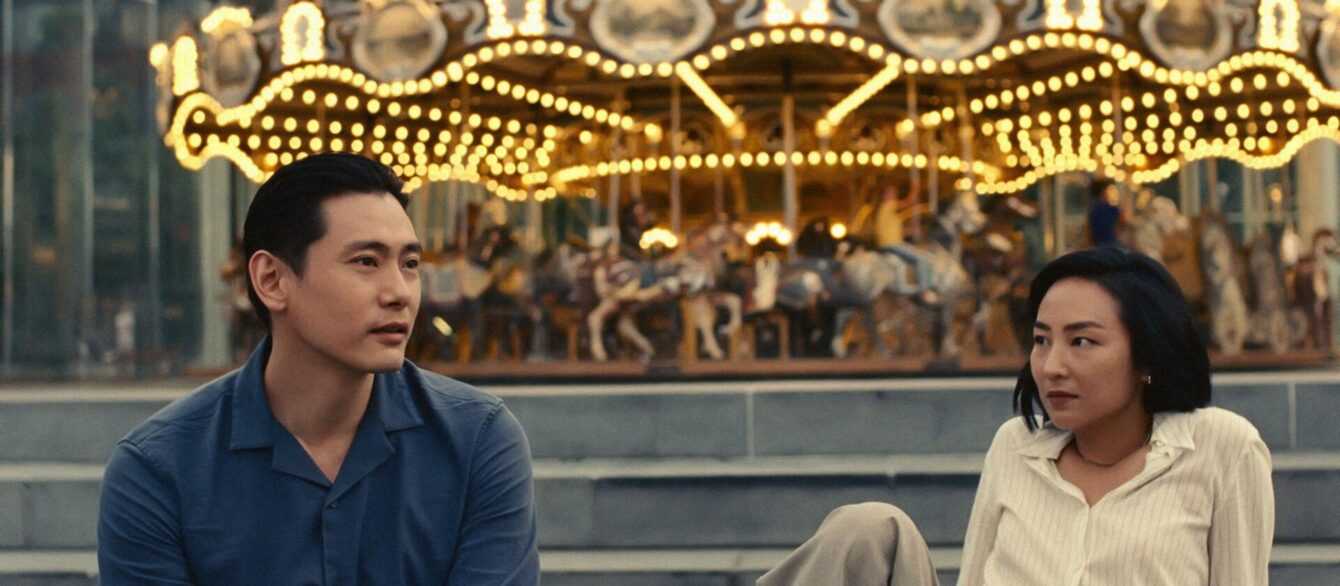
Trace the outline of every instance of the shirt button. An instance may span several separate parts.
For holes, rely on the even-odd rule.
[[[333,509],[339,508],[338,507],[338,502],[333,502],[328,505],[328,508]]]

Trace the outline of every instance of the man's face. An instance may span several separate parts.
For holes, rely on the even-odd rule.
[[[304,344],[342,365],[359,372],[378,372],[395,370],[402,367],[406,346],[421,299],[419,268],[421,248],[410,219],[395,198],[386,193],[341,196],[327,200],[322,207],[327,230],[325,235],[309,246],[303,276],[295,280],[285,318]]]

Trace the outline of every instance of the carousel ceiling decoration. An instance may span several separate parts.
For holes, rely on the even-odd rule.
[[[594,194],[604,177],[781,168],[841,181],[845,167],[865,167],[882,172],[944,175],[957,188],[985,194],[1014,192],[1057,172],[1086,171],[1140,183],[1164,180],[1189,161],[1222,156],[1256,168],[1283,165],[1308,141],[1340,138],[1340,38],[1336,38],[1340,6],[1292,0],[837,0],[370,0],[327,4],[311,0],[281,0],[275,13],[256,17],[243,8],[218,7],[193,30],[152,48],[149,60],[157,69],[164,140],[185,167],[198,168],[213,157],[225,157],[256,182],[293,160],[324,150],[362,153],[391,165],[412,189],[434,180],[478,181],[506,199],[548,199],[561,194]]]

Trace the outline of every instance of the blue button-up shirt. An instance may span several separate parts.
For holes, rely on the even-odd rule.
[[[528,586],[540,583],[529,447],[521,427],[500,400],[454,380],[421,370],[407,360],[401,371],[377,375],[370,402],[335,482],[329,482],[298,442],[273,416],[263,390],[263,369],[270,350],[265,341],[243,368],[208,384],[161,410],[118,443],[105,471],[98,531],[100,578],[102,586],[181,584],[233,586],[274,585],[379,585]]]

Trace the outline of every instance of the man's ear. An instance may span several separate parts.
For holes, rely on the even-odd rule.
[[[248,261],[248,272],[252,287],[258,297],[272,315],[280,313],[286,309],[289,298],[288,285],[292,272],[286,263],[266,250],[257,250]]]

